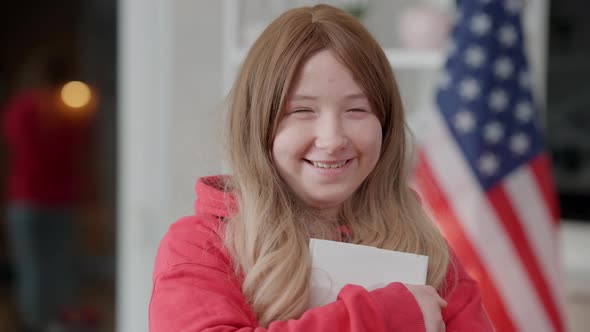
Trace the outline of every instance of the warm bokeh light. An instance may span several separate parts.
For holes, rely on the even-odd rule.
[[[92,96],[92,92],[88,85],[82,82],[78,81],[72,81],[67,83],[62,87],[61,92],[61,98],[64,104],[70,107],[75,108],[81,108],[87,106],[91,100]]]

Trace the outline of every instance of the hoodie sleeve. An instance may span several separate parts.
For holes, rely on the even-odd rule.
[[[448,306],[441,311],[445,322],[447,332],[472,331],[490,332],[494,331],[493,327],[483,307],[479,285],[474,279],[470,277],[451,249],[450,252],[450,261],[446,279],[446,283],[450,290],[443,297],[448,302]]]
[[[242,292],[240,281],[230,272],[232,263],[220,244],[221,240],[214,230],[206,226],[193,216],[180,220],[172,226],[161,242],[156,259],[153,287],[149,311],[149,324],[151,332],[187,332],[192,331],[227,332],[234,331],[247,332],[280,331],[284,332],[305,331],[351,331],[395,331],[404,332],[425,331],[422,314],[414,297],[402,283],[392,283],[385,287],[370,292],[359,286],[349,285],[342,289],[336,301],[325,306],[311,309],[304,313],[299,319],[273,322],[266,328],[259,327],[254,314]]]

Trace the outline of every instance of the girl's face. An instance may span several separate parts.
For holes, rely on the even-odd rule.
[[[282,113],[273,144],[272,153],[274,161],[281,176],[301,200],[309,206],[320,209],[328,216],[336,217],[342,203],[354,192],[373,169],[379,159],[382,139],[382,131],[381,124],[362,89],[356,84],[350,71],[334,57],[330,50],[322,50],[308,59],[300,69]]]

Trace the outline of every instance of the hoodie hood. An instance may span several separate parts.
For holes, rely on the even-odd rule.
[[[225,175],[217,175],[215,176],[209,176],[198,179],[195,189],[197,197],[194,207],[195,207],[195,215],[211,215],[222,218],[227,218],[236,211],[237,205],[235,197],[232,191],[228,191],[228,182],[232,177]]]

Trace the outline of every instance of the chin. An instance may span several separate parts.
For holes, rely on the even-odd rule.
[[[349,196],[339,195],[332,196],[310,197],[310,201],[309,205],[314,208],[322,210],[323,209],[328,209],[340,206],[344,203]]]

